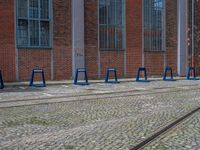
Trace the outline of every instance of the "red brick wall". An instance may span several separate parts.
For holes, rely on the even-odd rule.
[[[149,74],[152,75],[157,75],[162,76],[164,71],[164,67],[165,65],[173,68],[173,71],[176,75],[177,71],[177,2],[176,0],[172,1],[170,0],[166,0],[166,52],[145,52],[145,65],[147,68]]]
[[[167,51],[166,58],[166,65],[172,67],[175,74],[177,73],[177,1],[175,0],[166,0],[166,47]]]
[[[54,37],[53,47],[54,65],[54,80],[57,80],[70,79],[72,75],[72,23],[71,4],[71,0],[53,0],[53,11],[54,31],[53,33]]]
[[[18,54],[19,56],[18,62],[19,66],[19,79],[20,81],[25,80],[29,80],[31,76],[31,72],[33,68],[39,67],[40,68],[44,68],[45,75],[45,79],[48,80],[52,79],[51,78],[51,49],[47,50],[48,49],[20,49]]]
[[[142,66],[142,1],[140,0],[127,0],[126,3],[126,13],[127,11],[126,18],[126,44],[127,48],[126,52],[127,54],[126,58],[127,70],[127,77],[135,77],[137,68]],[[177,12],[176,5],[177,5],[176,1],[167,0],[166,3],[166,57],[166,65],[169,66],[173,67],[174,72],[176,72],[177,68],[177,43],[176,45],[177,39],[177,26],[176,28],[177,18],[176,19]],[[164,66],[164,58],[165,52],[144,52],[144,64],[147,69],[148,73],[148,75],[161,75],[163,74]]]
[[[126,3],[126,48],[127,46],[126,53],[127,78],[128,77],[135,77],[137,68],[142,66],[142,1],[140,0],[127,0]],[[166,65],[169,66],[173,67],[176,73],[177,67],[177,58],[176,29],[176,10],[177,12],[176,5],[176,1],[167,0],[166,3],[166,43],[167,51],[165,52],[144,52],[144,64],[147,69],[149,75],[161,75],[163,74],[164,66],[164,53],[166,53]]]
[[[200,14],[199,16],[200,12],[200,1],[198,1],[197,3],[196,1],[195,10],[196,17],[195,18],[196,26],[195,30],[196,28],[195,35],[195,64],[197,68],[197,72],[199,76],[200,74]]]
[[[127,77],[135,77],[137,68],[141,66],[142,66],[142,0],[127,0],[126,3],[126,61]]]
[[[116,67],[117,69],[117,76],[120,78],[124,77],[124,51],[101,51],[101,57],[100,61],[101,65],[101,77],[104,78],[105,78],[106,73],[106,69],[109,67]]]
[[[164,52],[145,52],[144,61],[144,63],[148,73],[148,75],[157,75],[159,76],[163,74],[164,66]]]
[[[98,7],[98,1],[96,0],[89,0],[85,1],[85,58],[86,66],[88,70],[90,80],[91,79],[97,79],[98,77],[98,69],[100,69],[100,78],[104,78],[105,76],[107,66],[108,67],[116,67],[117,71],[118,77],[124,77],[124,51],[119,51],[119,52],[114,50],[112,51],[99,51],[98,46],[98,10],[97,5]],[[100,63],[100,68],[98,68],[98,63]]]
[[[199,53],[200,51],[200,14],[199,16],[200,12],[200,1],[196,2],[196,8],[195,12],[196,16],[196,49]]]
[[[85,64],[88,70],[89,79],[98,79],[98,72],[99,70],[102,78],[104,78],[106,69],[108,67],[117,67],[119,77],[124,77],[124,53],[126,53],[126,71],[127,77],[135,77],[137,68],[142,66],[142,0],[126,0],[126,51],[98,51],[98,7],[97,0],[87,0],[85,3]],[[70,79],[72,75],[72,27],[71,0],[53,0],[53,49],[19,49],[19,59],[19,80],[28,80],[30,77],[31,69],[37,66],[44,67],[46,77],[49,81],[53,75],[54,80]],[[2,0],[0,3],[0,45],[0,67],[2,70],[6,81],[16,81],[15,46],[15,30],[14,21],[15,15],[14,10],[14,5],[12,0]],[[177,32],[176,23],[176,1],[167,0],[166,29],[167,33],[166,36],[167,40],[166,43],[167,47],[166,58],[166,66],[172,66],[176,72],[177,57],[176,30]],[[160,75],[163,73],[164,59],[164,52],[145,52],[145,60],[144,62],[150,74],[156,74]],[[53,63],[53,68],[50,67]],[[99,67],[98,63],[100,63],[100,69]],[[51,74],[52,70],[53,69],[53,74]]]
[[[2,70],[3,77],[5,81],[15,81],[16,79],[16,71],[15,60],[16,62],[15,55],[16,55],[15,48],[15,35],[14,16],[14,1],[12,0],[1,0],[0,3],[0,70]]]
[[[88,71],[88,75],[90,79],[97,79],[98,77],[98,19],[98,15],[97,0],[86,0],[85,3],[85,64]]]

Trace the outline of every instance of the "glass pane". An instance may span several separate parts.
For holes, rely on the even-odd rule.
[[[107,22],[107,13],[106,0],[100,0],[99,3],[100,1],[99,6],[99,23],[102,24],[106,24]]]
[[[28,44],[28,21],[26,20],[19,19],[18,21],[17,40],[18,46],[27,46]]]
[[[107,1],[108,13],[108,24],[115,25],[116,15],[116,5],[115,0],[109,0]]]
[[[18,0],[18,17],[20,17],[27,18],[28,14],[27,16],[28,12],[28,10],[27,6],[28,8],[27,1],[28,0]]]
[[[122,29],[121,28],[117,28],[116,31],[116,48],[119,49],[123,49],[123,42],[122,44],[123,40],[122,36],[123,38],[122,33]]]
[[[40,32],[41,36],[40,34],[41,41],[40,39],[41,43],[41,46],[49,46],[50,45],[50,41],[49,26],[49,22],[42,21],[40,27],[41,25],[40,30],[41,30]]]
[[[100,35],[100,48],[107,48],[107,27],[102,25],[101,27],[100,25],[100,31],[99,29]]]
[[[123,0],[116,0],[116,17],[117,17],[116,21],[116,25],[121,26],[122,25],[123,17],[122,19],[123,11],[123,7],[122,9],[123,5]]]
[[[39,0],[30,0],[29,3],[29,17],[32,18],[38,18],[39,16],[38,6],[40,6],[38,4]]]
[[[30,23],[30,46],[39,46],[39,22],[37,21],[31,20]]]
[[[49,19],[49,0],[40,0],[40,13],[41,17],[39,18],[44,19]]]
[[[108,48],[112,49],[116,48],[115,45],[115,28],[114,27],[110,27],[109,29],[108,27],[108,44],[109,42]]]

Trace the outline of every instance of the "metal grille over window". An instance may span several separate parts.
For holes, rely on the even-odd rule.
[[[192,56],[195,52],[196,48],[197,45],[194,43],[198,42],[195,40],[199,38],[194,39],[196,38],[193,37],[200,37],[200,34],[198,34],[197,25],[197,20],[196,15],[197,17],[197,11],[195,11],[195,10],[198,5],[197,2],[199,1],[189,0],[188,3],[188,30],[187,34],[188,38],[188,59],[191,64],[192,62]]]
[[[165,49],[165,0],[143,0],[143,43],[144,51],[164,51]]]
[[[105,50],[121,50],[125,49],[125,25],[124,26],[125,20],[125,0],[99,0],[99,43],[100,49]]]
[[[17,46],[20,47],[49,47],[51,46],[50,31],[50,24],[51,20],[50,15],[50,1],[52,0],[17,0]]]

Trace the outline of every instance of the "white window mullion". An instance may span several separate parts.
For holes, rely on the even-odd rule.
[[[163,38],[162,47],[163,49],[161,50],[166,51],[166,0],[164,0],[163,5],[163,9],[162,14],[163,12],[162,16],[163,14],[163,25],[162,29],[164,30],[162,32],[163,36],[162,34]]]
[[[106,26],[107,34],[107,47],[105,48],[109,49],[109,21],[108,23],[109,19],[108,21],[109,15],[108,2],[108,0],[106,0],[106,11],[107,11],[106,15],[107,19],[106,17],[106,22],[107,28]]]
[[[114,13],[115,17],[115,22],[114,20],[115,23],[114,32],[115,36],[114,34],[115,39],[114,46],[115,49],[118,48],[117,43],[117,29],[118,27],[116,14],[117,10],[117,1],[115,0],[115,4],[114,8],[115,6],[114,10],[115,9]]]
[[[41,46],[41,11],[40,0],[38,0],[38,28],[39,32],[38,35],[39,37],[38,36],[39,40],[39,46]]]
[[[49,40],[48,38],[49,42],[48,44],[51,46],[52,44],[51,38],[52,40],[51,36],[52,38],[51,34],[52,35],[50,31],[52,31],[51,24],[51,17],[50,19],[51,13],[51,4],[50,6],[51,0],[49,0],[48,3],[48,14],[49,28]]]
[[[29,10],[30,3],[29,5],[30,1],[31,0],[27,0],[27,7],[28,11],[27,9],[28,14],[27,19],[28,17],[28,46],[30,46],[30,8]]]
[[[18,2],[19,4],[18,0],[16,2],[16,39],[17,37],[16,42],[18,46],[19,43],[19,6]]]

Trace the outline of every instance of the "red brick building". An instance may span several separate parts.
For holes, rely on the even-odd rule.
[[[0,0],[0,67],[5,81],[18,81],[29,80],[32,69],[36,67],[44,68],[45,72],[45,76],[47,80],[57,80],[72,79],[76,68],[81,67],[86,67],[88,71],[89,79],[96,79],[105,78],[106,67],[116,67],[118,72],[119,77],[135,77],[137,68],[143,66],[147,67],[148,75],[161,76],[165,67],[168,66],[172,67],[175,74],[180,75],[185,75],[187,66],[192,64],[191,53],[191,44],[188,48],[188,38],[192,39],[191,33],[187,32],[192,22],[196,26],[194,31],[195,57],[195,66],[200,66],[199,60],[200,42],[199,38],[200,20],[199,12],[200,2],[195,2],[195,15],[194,22],[190,21],[191,15],[190,4],[193,0],[95,0]]]

